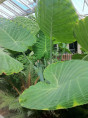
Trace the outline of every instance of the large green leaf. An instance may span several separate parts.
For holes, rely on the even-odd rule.
[[[50,39],[48,38],[40,31],[38,35],[38,39],[36,43],[33,48],[34,53],[37,58],[37,59],[41,59],[42,57],[49,58],[50,50]]]
[[[24,27],[18,25],[15,23],[9,20],[4,19],[0,19],[0,46],[14,51],[23,52],[27,50],[28,48],[28,46],[32,46],[36,41],[35,35],[34,37],[30,32],[30,31],[25,28],[22,28]]]
[[[36,15],[38,22],[39,25],[42,31],[48,36],[55,39],[55,38],[59,41],[61,42],[68,43],[75,41],[74,37],[73,36],[73,28],[75,24],[78,19],[78,17],[74,8],[72,4],[71,0],[39,0],[37,10]]]
[[[78,42],[82,47],[83,48],[87,51],[88,51],[88,17],[84,18],[86,19],[81,19],[78,23],[77,22],[74,30],[76,38]]]
[[[19,71],[23,70],[23,64],[11,57],[5,52],[4,53],[3,49],[0,48],[0,75],[4,73],[4,74],[8,75],[12,75],[10,74],[21,72]]]
[[[47,83],[43,82],[39,82],[37,85],[33,86],[26,90],[24,92],[20,97],[19,99],[21,106],[31,109],[46,110],[66,109],[69,108],[81,105],[88,103],[88,62],[86,61],[76,60],[72,61],[74,60],[70,61],[64,62],[59,62],[55,64],[51,64],[50,66],[46,68],[44,72],[44,76],[46,80]]]
[[[22,17],[16,17],[13,21],[22,26],[26,28],[30,31],[32,32],[30,33],[33,33],[35,35],[38,33],[39,29],[38,23],[37,23],[35,18],[34,17],[30,18],[32,19],[24,17],[20,16]]]

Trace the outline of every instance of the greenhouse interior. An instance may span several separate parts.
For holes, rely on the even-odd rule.
[[[88,0],[0,0],[0,118],[88,118]]]

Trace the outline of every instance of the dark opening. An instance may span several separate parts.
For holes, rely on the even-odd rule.
[[[69,44],[69,48],[72,53],[77,53],[77,40],[76,42]]]

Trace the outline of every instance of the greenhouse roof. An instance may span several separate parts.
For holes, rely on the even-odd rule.
[[[0,17],[4,17],[8,19],[11,19],[16,17],[17,16],[25,16],[29,14],[34,12],[34,7],[35,9],[36,4],[33,0],[0,0],[0,3],[2,1],[2,3],[0,5]]]
[[[1,2],[0,7],[0,17],[4,17],[8,19],[12,19],[16,17],[17,16],[26,16],[31,13],[34,13],[34,11],[36,4],[34,1],[39,1],[37,0],[0,0],[0,4]],[[87,15],[88,15],[88,0],[70,0],[72,1],[75,8],[76,8],[77,12],[79,15],[79,16],[83,17]]]
[[[88,14],[88,0],[72,0],[73,4],[76,9],[78,14],[80,15],[78,16],[87,16]]]

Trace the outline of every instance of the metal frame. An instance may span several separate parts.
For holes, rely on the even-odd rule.
[[[22,4],[29,9],[25,10],[22,8],[12,0],[0,0],[0,2],[4,2],[0,4],[0,6],[4,7],[0,9],[0,17],[5,17],[6,15],[6,18],[12,19],[16,17],[17,16],[26,16],[35,12],[35,6],[31,7],[31,5],[35,4],[34,3],[33,1],[35,0],[31,1],[29,0],[25,1],[27,0],[15,0],[18,2],[21,4]],[[77,12],[79,16],[80,19],[86,17],[84,16],[88,16],[88,14],[82,15]],[[88,0],[84,0],[84,3],[83,7],[84,9],[85,5],[88,5]],[[36,0],[36,5],[38,1],[39,0]],[[10,12],[7,12],[8,10]],[[4,8],[6,9],[3,9]],[[6,10],[7,8],[7,11]],[[12,16],[13,15],[15,16]]]
[[[15,18],[16,16],[26,16],[26,15],[29,15],[29,14],[34,13],[35,6],[33,8],[30,5],[33,5],[34,2],[31,2],[30,0],[28,0],[28,5],[27,2],[25,2],[25,0],[17,0],[17,2],[19,2],[20,4],[23,4],[24,6],[28,8],[27,10],[25,10],[19,6],[19,5],[15,3],[13,0],[3,0],[4,2],[0,4],[0,6],[2,6],[0,10],[0,16],[1,18],[6,16],[6,18],[12,19]],[[7,9],[8,12],[7,13],[5,9]],[[11,12],[14,16],[11,15]],[[5,8],[4,10],[3,8]],[[13,6],[13,9],[12,6]],[[2,8],[2,7],[4,7]],[[10,6],[11,5],[11,6]]]
[[[2,10],[0,10],[1,13],[5,15],[10,19],[12,19],[12,18],[9,14]]]
[[[0,5],[7,9],[11,12],[17,16],[19,16],[19,13],[15,11],[10,7],[7,5],[3,3],[3,4]]]

